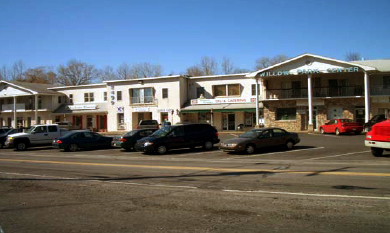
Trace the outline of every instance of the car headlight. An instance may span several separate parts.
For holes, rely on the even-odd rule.
[[[150,146],[151,146],[155,143],[151,142],[145,142],[144,145],[145,147]]]

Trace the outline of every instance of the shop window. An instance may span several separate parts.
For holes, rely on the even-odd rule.
[[[198,99],[199,98],[202,96],[204,97],[205,93],[205,91],[204,87],[197,87],[196,91],[196,95]]]
[[[117,118],[118,126],[117,126],[119,130],[125,129],[124,114],[125,113],[118,113]]]
[[[148,103],[152,103],[154,102],[153,89],[154,88],[141,88],[137,89],[130,89],[131,104]]]
[[[296,108],[278,108],[277,111],[276,116],[276,120],[296,120]]]
[[[210,125],[211,121],[211,113],[199,113],[198,116],[198,122],[201,123],[209,123]]]
[[[31,127],[31,123],[32,119],[33,118],[29,117],[27,119],[27,127]]]
[[[383,89],[390,89],[390,76],[384,76],[383,79]]]
[[[121,101],[122,99],[122,91],[117,91],[117,101]]]
[[[13,118],[9,117],[7,119],[7,126],[10,127],[12,126],[12,119]]]
[[[214,85],[213,88],[213,96],[236,96],[240,95],[240,84],[227,84],[225,85]]]
[[[254,126],[253,124],[255,121],[256,115],[255,117],[254,113],[245,113],[245,127],[250,127]]]
[[[94,102],[94,93],[84,93],[84,102]]]
[[[107,92],[102,93],[104,94],[104,101],[107,101],[108,97],[107,99]]]
[[[256,94],[256,84],[252,84],[251,87],[251,92],[252,96],[255,96]],[[258,93],[260,93],[260,84],[258,84]]]
[[[163,88],[162,91],[162,98],[168,98],[168,88]]]
[[[73,94],[69,94],[69,101],[72,105],[73,103]]]
[[[41,124],[41,117],[38,116],[37,119],[37,123],[35,124]]]

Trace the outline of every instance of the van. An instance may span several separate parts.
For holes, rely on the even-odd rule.
[[[165,154],[168,150],[172,149],[185,148],[193,148],[198,146],[202,146],[205,150],[211,150],[215,144],[219,143],[218,132],[214,127],[208,124],[185,124],[187,125],[182,125],[166,126],[155,132],[150,136],[139,140],[137,142],[135,145],[135,150],[148,153],[152,152],[156,152],[159,154]]]

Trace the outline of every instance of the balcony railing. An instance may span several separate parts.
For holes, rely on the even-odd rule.
[[[390,95],[390,88],[389,86],[381,85],[371,85],[370,90],[370,94],[373,95]]]
[[[158,99],[156,99],[152,96],[145,96],[144,98],[136,97],[131,97],[130,100],[131,101],[130,104],[156,104],[157,100]]]
[[[336,97],[359,96],[364,96],[364,87],[361,85],[357,86],[333,87],[313,88],[313,97]],[[274,89],[266,90],[266,99],[287,99],[304,98],[308,98],[308,92],[307,88],[302,88],[300,89]]]

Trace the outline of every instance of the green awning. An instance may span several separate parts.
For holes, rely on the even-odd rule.
[[[179,112],[184,113],[207,113],[211,112],[210,108],[209,110],[182,110]]]
[[[256,112],[256,109],[213,109],[213,112]]]

